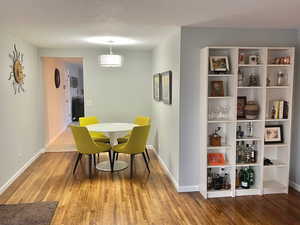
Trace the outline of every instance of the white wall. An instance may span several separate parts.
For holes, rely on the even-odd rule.
[[[121,53],[124,57],[124,65],[120,68],[104,68],[99,66],[97,62],[98,55],[102,53],[107,53],[108,49],[39,49],[39,55],[43,57],[82,57],[83,59],[85,110],[86,115],[95,115],[103,122],[130,122],[138,115],[142,115],[151,116],[152,94],[152,78],[151,74],[152,66],[152,58],[151,51],[133,51],[125,50],[119,51],[114,48],[114,53]]]
[[[180,86],[180,42],[181,38],[180,33],[180,28],[168,38],[160,43],[153,51],[153,74],[170,70],[172,71],[173,86],[172,91],[172,105],[167,105],[162,102],[152,101],[153,131],[153,136],[152,136],[154,145],[160,157],[172,175],[174,184],[178,187],[179,171],[179,116],[180,98],[179,94]]]
[[[180,140],[180,175],[179,180],[181,186],[195,186],[199,184],[200,155],[199,153],[200,145],[199,136],[200,132],[199,123],[200,106],[199,93],[200,81],[199,77],[200,69],[200,49],[207,46],[220,46],[224,45],[229,46],[296,46],[296,31],[292,30],[258,29],[244,29],[210,28],[190,28],[184,27],[182,28],[181,43],[181,68],[180,91],[180,129],[181,133]]]
[[[64,61],[56,58],[42,58],[42,74],[44,83],[45,101],[45,115],[46,119],[45,130],[46,128],[45,136],[47,145],[52,143],[57,137],[59,135],[65,130],[70,121],[68,114],[68,109],[66,106],[67,90],[63,88],[65,84],[67,89],[67,84],[66,82],[65,65]],[[55,87],[54,78],[55,69],[58,69],[60,72],[60,87],[58,88]]]
[[[292,131],[291,157],[290,180],[296,184],[300,189],[300,134],[300,116],[299,118],[300,110],[300,98],[297,96],[300,96],[300,78],[299,74],[300,70],[300,31],[298,31],[297,36],[297,44],[295,57],[295,61],[294,92],[293,106],[294,108],[293,116]]]
[[[0,140],[1,144],[0,159],[0,189],[14,174],[44,146],[44,134],[43,89],[43,85],[40,73],[37,48],[26,42],[15,38],[15,37],[1,33],[0,40],[0,101],[1,105],[0,110]],[[26,92],[21,94],[14,95],[14,92],[11,83],[8,79],[11,70],[10,66],[12,62],[8,55],[12,52],[14,43],[17,47],[24,55],[24,69],[26,76],[24,85]]]

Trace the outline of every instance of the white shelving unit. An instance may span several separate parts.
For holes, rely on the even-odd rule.
[[[207,47],[200,50],[200,122],[200,138],[201,144],[200,153],[201,157],[200,172],[200,192],[205,198],[224,197],[231,197],[249,195],[258,195],[280,193],[288,193],[291,130],[294,70],[294,55],[295,49],[292,47],[224,47]],[[238,96],[247,96],[247,100],[253,100],[257,102],[259,106],[259,114],[257,120],[237,119],[237,111],[236,109]],[[247,143],[255,141],[257,148],[257,163],[251,164],[240,164],[236,162],[236,146],[238,141],[244,141]],[[217,172],[223,168],[229,174],[231,187],[229,190],[208,190],[207,185],[207,173],[208,169]],[[284,142],[279,144],[270,144],[268,145],[264,143],[264,129],[266,125],[283,125]],[[255,172],[255,184],[248,189],[242,189],[235,184],[238,169],[250,166]],[[220,74],[215,74],[209,69],[209,56],[227,56],[229,60],[230,70],[228,73]],[[288,119],[270,119],[271,111],[271,102],[275,100],[283,100],[288,101],[289,112],[288,113]],[[238,74],[241,70],[245,75],[253,72],[258,75],[259,81],[258,86],[252,87],[244,86],[238,87]],[[236,127],[240,125],[245,126],[249,121],[253,122],[254,132],[254,137],[250,138],[236,139]],[[224,84],[225,97],[214,97],[210,96],[210,81],[222,80]],[[208,165],[207,154],[211,152],[216,153],[223,153],[225,156],[226,164],[221,166],[214,166]],[[218,126],[222,128],[222,145],[218,147],[209,146],[209,141],[208,137],[213,131]],[[218,106],[229,107],[227,118],[217,119],[211,119],[209,116],[211,109]],[[241,52],[246,56],[255,55],[259,56],[259,64],[255,65],[246,64],[239,64],[239,56]],[[283,71],[287,78],[287,84],[284,86],[277,86],[276,81],[278,71]],[[290,64],[273,64],[273,58],[290,56]],[[272,160],[273,165],[265,166],[264,161],[265,157]],[[271,81],[267,87],[267,77]]]

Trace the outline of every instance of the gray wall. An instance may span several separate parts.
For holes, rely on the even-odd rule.
[[[114,48],[114,53],[121,53],[124,57],[124,65],[120,68],[104,68],[99,66],[97,60],[99,54],[106,53],[107,55],[108,49],[40,49],[38,54],[42,57],[83,57],[83,62],[85,110],[86,115],[95,115],[103,122],[110,122],[114,121],[125,122],[130,122],[138,115],[142,115],[151,116],[151,106],[152,102],[151,97],[152,89],[152,80],[151,76],[152,62],[152,58],[151,51],[131,51],[127,50],[119,51]]]
[[[179,118],[180,96],[179,97],[180,84],[180,28],[168,38],[160,43],[153,51],[153,74],[170,70],[172,71],[173,86],[172,91],[172,105],[167,105],[162,102],[158,102],[153,100],[152,104],[153,126],[153,136],[155,149],[166,166],[172,175],[174,183],[178,184],[179,174]]]
[[[199,75],[200,71],[200,49],[207,46],[288,46],[295,46],[297,40],[296,31],[292,30],[255,29],[237,29],[205,28],[191,28],[183,27],[181,37],[181,65],[180,88],[180,128],[181,132],[180,141],[180,175],[179,180],[181,186],[198,185],[199,183],[199,172],[200,156],[199,151],[200,147],[199,136],[200,132],[199,125],[200,106],[199,93],[200,79]]]
[[[44,146],[44,128],[43,95],[43,85],[39,68],[40,63],[38,59],[37,48],[23,41],[2,33],[0,37],[0,100],[1,104],[0,111],[0,140],[1,144],[0,167],[0,188],[28,161]],[[14,95],[12,84],[8,79],[11,70],[10,66],[12,62],[8,55],[12,52],[14,43],[17,47],[24,55],[24,70],[26,75],[24,87],[26,91],[25,93]]]
[[[299,136],[300,132],[300,116],[299,118],[300,110],[300,98],[297,96],[300,96],[300,78],[298,74],[299,74],[300,70],[300,32],[298,32],[297,41],[297,45],[295,57],[296,61],[295,67],[294,88],[294,95],[293,104],[294,110],[293,114],[292,133],[291,157],[290,178],[291,181],[299,185],[300,187],[300,140]]]

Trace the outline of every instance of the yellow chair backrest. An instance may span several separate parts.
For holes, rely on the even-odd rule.
[[[134,121],[134,125],[135,124],[142,126],[145,126],[150,125],[151,121],[150,117],[138,116],[137,116]]]
[[[90,135],[86,127],[75,126],[71,125],[73,126],[70,126],[72,131],[77,149],[80,153],[85,154],[92,154],[99,153],[99,150],[102,146],[104,151],[107,149],[107,145],[103,143],[97,143],[97,145],[95,144]]]
[[[150,128],[149,124],[148,126],[142,126],[134,127],[132,131],[128,141],[125,147],[128,153],[134,154],[144,152],[145,150],[146,145],[149,132]]]
[[[80,117],[79,120],[79,124],[80,126],[84,126],[100,123],[100,121],[94,116],[89,116],[91,117]]]

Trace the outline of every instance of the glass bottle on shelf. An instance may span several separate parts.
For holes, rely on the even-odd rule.
[[[238,85],[239,87],[243,87],[244,85],[244,75],[239,69],[238,74]]]
[[[251,146],[248,144],[247,143],[245,149],[244,147],[243,163],[250,163],[251,153]]]
[[[236,159],[237,163],[242,163],[243,155],[243,147],[241,143],[242,142],[238,142],[237,144],[236,151]]]
[[[236,134],[237,137],[235,138],[239,139],[243,138],[244,134],[243,130],[242,132],[241,126],[238,126],[238,128]]]
[[[239,173],[237,169],[236,170],[236,179],[235,184],[236,188],[239,188],[240,186],[240,173],[239,175],[240,170]]]
[[[227,190],[231,188],[230,179],[230,178],[228,174],[229,173],[225,173],[223,181],[224,183],[223,187],[226,191]]]
[[[256,145],[254,141],[253,142],[251,146],[250,161],[252,163],[256,163],[257,161],[257,154]]]
[[[280,70],[277,74],[277,86],[284,86],[285,84],[285,80],[284,73],[281,71]]]
[[[247,137],[253,137],[253,123],[251,122],[250,121],[247,125]]]
[[[247,171],[249,175],[249,186],[251,186],[255,184],[255,174],[254,170],[250,167],[247,169]]]
[[[208,169],[207,178],[207,188],[208,190],[212,189],[213,185],[213,178],[212,169],[210,168]]]
[[[245,167],[244,169],[240,169],[242,170],[241,183],[241,187],[245,189],[249,189],[250,188],[249,181],[249,174],[247,169]]]

